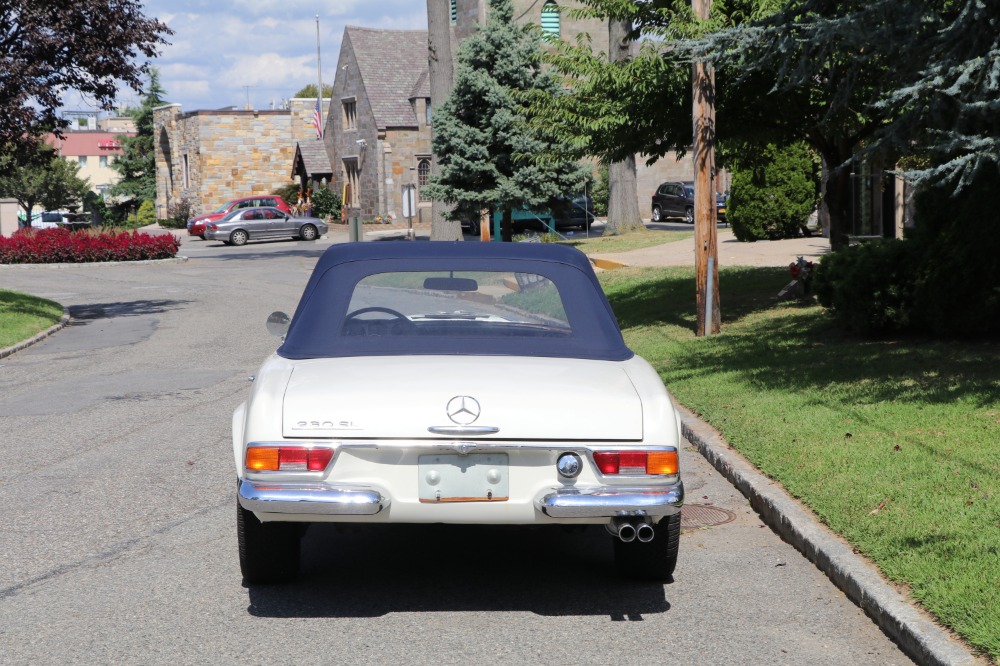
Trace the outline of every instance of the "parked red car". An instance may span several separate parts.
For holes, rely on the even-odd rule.
[[[211,213],[195,217],[187,221],[187,228],[189,235],[198,236],[204,239],[207,225],[212,222],[220,219],[233,210],[241,208],[260,207],[264,206],[275,207],[291,215],[291,209],[282,197],[277,195],[258,195],[260,196],[245,197],[234,199],[222,205]]]

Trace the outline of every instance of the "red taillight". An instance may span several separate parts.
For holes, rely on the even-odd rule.
[[[279,471],[284,472],[307,471],[321,471],[325,470],[333,456],[333,449],[327,448],[284,447],[253,446],[247,449],[246,456],[246,468],[251,471]]]
[[[601,473],[606,475],[619,473],[619,454],[616,452],[594,452],[593,456],[596,464]]]
[[[676,451],[597,451],[593,453],[593,458],[601,474],[606,475],[673,475],[678,473],[678,459]]]
[[[212,230],[217,230],[218,228],[218,226],[214,224],[210,225],[208,225],[208,228]]]

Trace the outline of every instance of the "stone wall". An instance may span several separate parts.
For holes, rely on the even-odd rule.
[[[156,211],[159,219],[166,217],[169,206],[186,198],[197,214],[206,213],[233,198],[268,193],[293,182],[291,175],[296,142],[316,138],[311,119],[315,100],[292,99],[289,110],[230,110],[182,112],[180,105],[168,105],[154,110],[155,152],[157,179]]]

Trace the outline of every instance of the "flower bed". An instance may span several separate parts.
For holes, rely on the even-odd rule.
[[[175,257],[180,247],[180,241],[170,234],[154,235],[136,232],[113,232],[81,231],[73,232],[63,229],[21,229],[8,238],[0,236],[0,263],[9,264],[42,263],[77,263],[163,259]]]

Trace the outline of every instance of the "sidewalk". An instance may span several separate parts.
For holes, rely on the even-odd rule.
[[[780,267],[787,266],[799,256],[814,262],[830,251],[829,238],[811,237],[749,243],[738,242],[731,231],[719,229],[718,234],[718,266],[769,266]],[[693,266],[695,262],[695,242],[693,238],[625,252],[593,254],[593,258],[607,260],[629,266],[645,267],[666,266]]]

